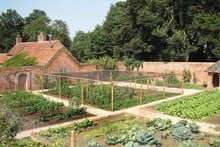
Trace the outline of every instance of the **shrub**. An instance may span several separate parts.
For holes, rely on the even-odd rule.
[[[3,65],[5,67],[12,67],[27,66],[31,66],[36,65],[36,58],[32,57],[27,57],[27,54],[25,53],[20,53],[16,55],[6,61]]]
[[[184,68],[183,74],[184,82],[189,83],[191,79],[191,74],[189,70],[185,69]]]

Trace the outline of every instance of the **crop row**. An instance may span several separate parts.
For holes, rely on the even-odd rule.
[[[56,120],[66,119],[77,115],[81,115],[86,113],[86,109],[84,107],[78,108],[68,107],[70,108],[65,108],[62,103],[50,101],[47,100],[41,96],[32,94],[33,93],[22,91],[17,91],[14,93],[8,93],[4,95],[0,98],[0,103],[1,103],[12,109],[16,111],[17,109],[20,113],[24,113],[24,115],[37,115],[39,121],[50,121],[48,120],[52,117],[55,117]]]
[[[157,106],[156,109],[163,112],[167,114],[173,115],[196,120],[202,120],[207,119],[216,115],[220,114],[220,91],[218,90],[214,90],[212,91],[206,91],[196,94],[192,96],[188,96],[172,101],[166,102]]]
[[[84,87],[84,92],[83,90],[84,99],[85,103],[96,106],[103,109],[110,110],[111,110],[111,100],[112,94],[111,85],[108,85],[88,83],[88,85],[87,86],[85,82]],[[125,108],[126,108],[140,104],[140,90],[129,87],[124,87],[114,86],[114,110],[119,110]],[[69,85],[69,82],[63,82],[61,88],[61,95],[65,97],[81,99],[82,91],[82,86],[80,82],[77,83],[72,86]],[[147,90],[143,90],[142,95],[143,93],[142,99],[143,97],[142,103],[148,103],[153,101],[158,100],[163,98],[163,93],[161,92]],[[49,91],[50,93],[58,95],[60,90],[57,86]],[[166,93],[166,97],[174,96],[175,94],[170,93]]]

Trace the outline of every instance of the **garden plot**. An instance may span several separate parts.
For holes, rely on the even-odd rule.
[[[132,116],[122,115],[124,116],[110,117],[103,118],[100,120],[95,120],[95,121],[87,119],[79,123],[75,123],[69,127],[63,128],[50,129],[46,131],[42,131],[31,136],[52,146],[58,145],[59,146],[70,146],[71,131],[75,130],[75,144],[80,147],[89,146],[123,146],[127,147],[138,146],[177,146],[208,146],[206,145],[216,146],[216,147],[220,145],[220,138],[212,135],[203,133],[199,131],[199,127],[195,124],[182,120],[175,124],[172,124],[170,120],[157,118],[156,119],[146,120],[138,118]]]
[[[169,115],[177,116],[194,120],[206,121],[207,122],[216,124],[220,125],[220,91],[218,90],[214,90],[210,91],[205,91],[191,96],[187,96],[180,99],[177,99],[172,101],[166,102],[155,107],[155,109],[165,113]]]
[[[92,116],[93,115],[86,113],[86,108],[82,107],[78,107],[74,106],[66,107],[61,103],[56,102],[48,101],[44,98],[42,96],[36,95],[31,94],[33,93],[22,91],[17,91],[14,93],[8,93],[3,95],[0,99],[1,112],[3,113],[7,113],[9,118],[12,117],[17,121],[19,122],[20,126],[21,126],[19,130],[25,130],[29,129],[57,123],[60,123],[65,121],[78,119],[90,116]]]
[[[84,104],[90,105],[96,107],[107,110],[119,110],[142,104],[144,104],[162,99],[169,97],[179,95],[176,93],[170,93],[168,92],[164,93],[163,91],[159,91],[148,89],[141,87],[140,84],[135,88],[133,84],[131,85],[127,84],[126,86],[117,86],[117,82],[114,86],[109,83],[107,84],[103,82],[85,81],[84,82],[80,81],[73,83],[67,79],[64,78],[60,80],[60,84],[55,83],[47,84],[52,86],[46,86],[50,89],[45,93],[51,95],[56,95],[56,97],[65,98],[69,99],[71,101],[76,102],[81,102]]]

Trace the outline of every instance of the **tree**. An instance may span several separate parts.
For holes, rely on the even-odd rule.
[[[87,60],[92,58],[92,54],[90,46],[90,37],[91,33],[85,33],[82,31],[78,31],[75,36],[71,44],[71,46],[70,50],[73,55],[74,56],[80,61],[87,61]]]
[[[50,28],[48,27],[50,20],[48,17],[42,16],[40,16],[36,19],[31,21],[30,24],[25,25],[23,31],[23,35],[26,41],[36,41],[37,37],[41,31],[42,32],[43,32],[47,34],[50,32]]]
[[[35,8],[31,14],[29,14],[29,16],[25,18],[25,23],[26,25],[30,24],[33,20],[35,20],[40,17],[43,16],[47,17],[47,16],[46,12],[41,10],[36,9]]]
[[[23,26],[24,26],[24,21],[22,17],[15,11],[17,10],[8,9],[5,13],[3,12],[0,16],[0,41],[0,52],[7,52],[14,44],[15,46],[15,39],[18,34],[21,34]]]
[[[51,25],[50,28],[51,26],[51,31],[53,39],[55,39],[59,40],[63,43],[65,47],[69,48],[71,44],[71,40],[69,36],[69,32],[67,24],[64,21],[60,20],[54,20]]]

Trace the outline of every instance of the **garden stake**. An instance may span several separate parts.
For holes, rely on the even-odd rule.
[[[153,82],[153,88],[155,91],[156,87],[155,89],[156,82],[154,77]]]
[[[163,98],[165,98],[165,86],[166,84],[165,77],[163,77]]]
[[[75,131],[71,131],[71,147],[75,147]]]
[[[140,104],[142,104],[142,83],[141,81],[140,92]]]
[[[83,80],[81,80],[81,93],[82,103],[83,106],[84,102],[84,93],[83,95],[84,91],[83,84]]]
[[[181,91],[182,95],[184,92],[183,90],[184,86],[184,81],[182,79],[181,84]]]
[[[111,84],[111,97],[112,105],[111,110],[114,111],[114,86],[112,81]]]
[[[148,91],[149,87],[149,79],[147,79],[147,86],[146,88]]]
[[[88,85],[88,81],[87,79],[86,86],[86,97],[88,97],[88,89],[89,91],[88,87],[89,83]]]

